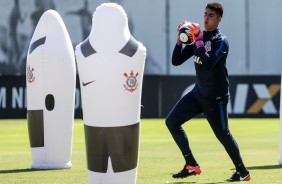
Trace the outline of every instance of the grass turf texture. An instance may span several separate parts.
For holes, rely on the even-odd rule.
[[[191,147],[197,160],[200,164],[203,171],[200,176],[192,176],[185,179],[171,179],[171,172],[177,172],[183,167],[184,161],[178,148],[174,142],[164,123],[164,119],[142,119],[141,132],[140,152],[138,169],[137,184],[185,184],[198,183],[202,184],[221,183],[225,183],[224,180],[230,177],[234,171],[233,165],[227,154],[214,135],[205,119],[194,119],[184,125],[185,130],[187,131]],[[87,172],[85,146],[83,123],[81,120],[75,120],[73,135],[72,168],[60,170],[34,170],[30,169],[31,159],[31,154],[29,145],[27,125],[26,120],[0,120],[0,184],[33,184],[44,183],[53,184],[87,184]],[[278,165],[279,149],[279,119],[229,119],[229,125],[231,130],[240,147],[241,153],[246,165],[250,171],[253,179],[247,183],[263,184],[267,183],[276,184],[281,183],[282,179],[282,166]]]

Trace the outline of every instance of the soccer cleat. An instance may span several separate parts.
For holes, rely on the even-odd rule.
[[[172,175],[172,177],[177,179],[180,178],[185,178],[192,175],[199,175],[201,173],[201,169],[200,166],[195,166],[185,165],[183,169],[179,172],[177,173]]]
[[[249,181],[251,178],[249,172],[248,172],[244,174],[240,174],[239,172],[235,172],[231,177],[232,178],[227,179],[226,181],[232,182],[241,181]]]

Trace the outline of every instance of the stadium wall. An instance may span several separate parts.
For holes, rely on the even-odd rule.
[[[281,79],[280,75],[258,76],[247,76],[230,76],[230,91],[231,99],[228,107],[229,117],[246,118],[279,118],[280,100],[280,83]],[[195,76],[151,76],[145,75],[143,83],[142,102],[144,106],[144,118],[165,118],[176,102],[187,92],[194,86]],[[25,76],[0,76],[0,119],[21,118],[26,118],[26,109],[27,105],[26,96],[26,85]],[[80,89],[79,84],[77,81],[75,112],[75,118],[82,118],[81,108]]]
[[[282,37],[277,35],[282,28],[282,24],[280,24],[280,10],[282,5],[282,1],[276,0],[238,0],[234,1],[226,0],[217,0],[224,5],[224,16],[221,22],[220,27],[221,31],[228,37],[230,48],[227,62],[227,66],[231,75],[266,75],[270,74],[281,75],[281,61],[280,57]],[[109,0],[102,0],[97,1],[91,0],[21,0],[17,6],[14,0],[0,0],[0,75],[12,75],[25,74],[25,69],[26,55],[32,34],[39,18],[45,11],[51,8],[56,10],[62,17],[68,31],[74,47],[88,36],[92,26],[91,17],[97,6],[104,2],[109,2]],[[185,19],[198,22],[203,29],[203,16],[205,4],[211,0],[190,1],[188,0],[179,0],[175,1],[169,0],[144,0],[140,1],[124,0],[110,0],[123,6],[128,16],[130,30],[132,34],[136,39],[144,44],[147,49],[147,55],[145,69],[145,74],[154,75],[194,75],[195,73],[193,62],[186,62],[179,67],[172,66],[170,59],[176,40],[176,27],[181,21]],[[271,29],[266,25],[271,25]]]

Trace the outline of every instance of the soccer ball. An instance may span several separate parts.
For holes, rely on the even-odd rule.
[[[190,29],[188,26],[189,25],[191,25],[191,22],[187,22],[185,23],[179,28],[178,35],[180,40],[185,44],[190,45],[194,43],[194,39]]]

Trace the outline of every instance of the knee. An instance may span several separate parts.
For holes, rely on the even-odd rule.
[[[170,131],[174,131],[179,129],[180,128],[182,124],[180,120],[171,116],[168,116],[165,121],[167,127]]]
[[[172,128],[176,125],[174,125],[174,120],[169,116],[167,117],[166,117],[165,121],[166,125],[169,130],[174,129]]]
[[[165,123],[168,128],[172,125],[170,124],[172,124],[169,118],[167,117],[166,116]]]

